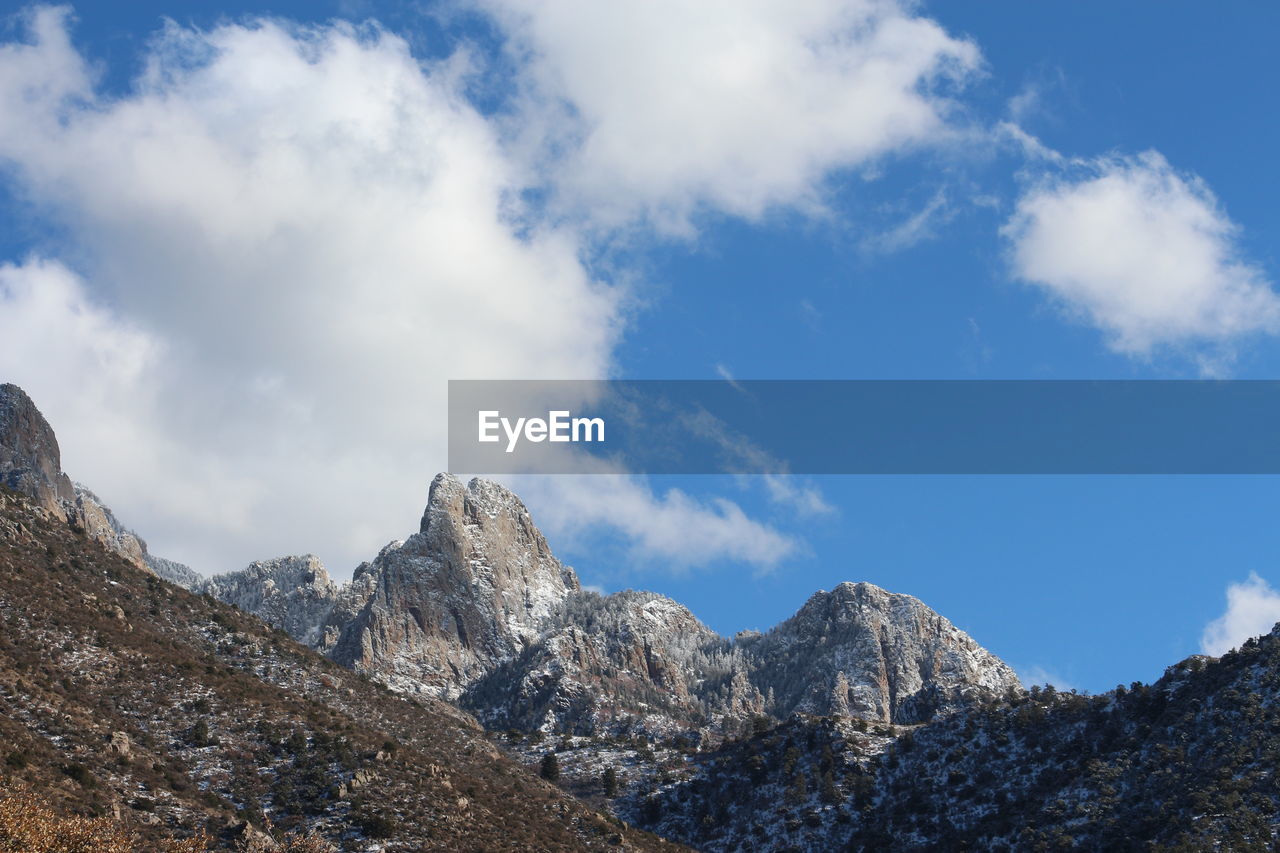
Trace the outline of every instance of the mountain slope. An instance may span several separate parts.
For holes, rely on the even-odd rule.
[[[396,697],[234,609],[172,586],[104,548],[45,508],[7,490],[0,494],[0,728],[6,783],[27,786],[61,810],[119,816],[143,840],[207,829],[226,842],[264,826],[264,813],[278,829],[311,829],[344,850],[674,849],[591,810],[500,756],[473,719],[439,700]]]
[[[628,778],[636,780],[613,801],[614,811],[630,821],[709,853],[749,850],[952,851],[1273,851],[1280,840],[1280,628],[1219,659],[1196,656],[1170,668],[1154,685],[1135,684],[1093,697],[1038,688],[963,708],[919,726],[870,725],[850,718],[797,715],[777,727],[763,726],[751,736],[668,763],[662,773],[642,773],[628,766]],[[587,759],[574,756],[561,762],[569,769],[585,765]],[[581,753],[601,752],[600,746],[581,744]]]

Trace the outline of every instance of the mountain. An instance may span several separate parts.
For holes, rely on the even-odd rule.
[[[749,643],[749,654],[756,663],[757,681],[776,696],[773,708],[780,718],[796,712],[823,715],[839,714],[878,722],[917,723],[1020,687],[1014,671],[937,613],[912,596],[891,593],[869,583],[842,583],[830,592],[821,591],[812,596],[797,613],[769,633]]]
[[[168,583],[107,548],[44,504],[0,488],[0,763],[0,849],[31,849],[70,850],[164,850],[174,839],[195,839],[181,850],[205,850],[205,838],[218,849],[318,851],[329,850],[679,850],[594,810],[502,756],[473,718],[440,700],[391,693],[234,608]]]
[[[1153,685],[1135,684],[1092,696],[1038,688],[971,706],[916,727],[869,726],[848,718],[797,715],[779,725],[683,758],[678,770],[644,774],[629,768],[631,782],[613,799],[614,812],[636,824],[709,853],[744,850],[973,851],[1273,851],[1280,839],[1280,792],[1274,774],[1280,763],[1280,625],[1219,659],[1196,655],[1169,668]],[[570,789],[585,783],[573,769],[599,777],[591,763],[602,747],[582,741],[560,759]]]
[[[716,635],[678,602],[650,592],[593,593],[554,556],[521,501],[497,483],[439,475],[432,483],[419,532],[388,546],[339,585],[313,555],[266,560],[208,580],[152,554],[95,496],[63,474],[54,433],[20,388],[0,386],[0,841],[0,849],[29,849],[35,836],[50,849],[193,851],[218,850],[682,850],[663,838],[703,851],[1260,851],[1280,847],[1280,627],[1219,659],[1193,655],[1151,685],[1136,683],[1096,696],[1020,687],[1008,666],[918,599],[860,582],[817,592],[793,615],[765,634]]]
[[[192,584],[200,577],[184,565],[151,555],[144,540],[119,522],[112,511],[97,496],[82,485],[74,484],[61,468],[60,448],[52,428],[27,394],[18,385],[0,384],[0,484],[29,498],[47,512],[80,528],[91,538],[135,565],[178,583]]]
[[[920,601],[861,582],[815,594],[798,613],[765,635],[745,634],[732,640],[717,635],[680,604],[659,594],[629,590],[605,597],[581,589],[574,571],[556,559],[521,500],[499,484],[477,478],[465,485],[449,474],[434,478],[418,534],[386,546],[375,559],[358,567],[350,585],[336,586],[315,557],[284,557],[211,579],[202,589],[261,618],[345,665],[403,692],[420,693],[457,702],[492,728],[587,733],[640,729],[660,736],[736,732],[759,714],[784,718],[796,712],[845,714],[879,722],[918,722],[1020,687],[1014,671]]]
[[[451,699],[457,698],[466,685],[535,642],[550,615],[579,584],[575,573],[556,559],[520,499],[496,484],[476,479],[465,487],[455,478],[444,475],[434,478],[418,534],[384,548],[370,564],[357,569],[354,585],[364,585],[370,592],[353,619],[342,626],[331,656],[342,664],[379,676],[395,689],[425,692]]]
[[[74,505],[76,497],[72,482],[61,470],[60,448],[53,430],[27,394],[18,386],[6,383],[0,386],[0,484],[30,498],[40,507],[65,519],[68,507]]]

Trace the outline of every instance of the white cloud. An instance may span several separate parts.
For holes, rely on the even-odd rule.
[[[0,157],[16,188],[68,236],[62,248],[80,275],[53,261],[35,260],[0,271],[0,377],[24,385],[61,435],[67,470],[96,489],[159,552],[213,572],[272,555],[316,550],[340,573],[415,526],[430,478],[444,463],[446,378],[571,378],[607,376],[623,318],[623,294],[585,271],[577,232],[525,218],[516,198],[528,183],[490,124],[461,95],[465,56],[423,67],[401,39],[378,29],[252,21],[197,32],[169,25],[148,46],[144,73],[130,91],[108,96],[97,91],[89,64],[69,43],[65,11],[42,9],[30,14],[28,42],[0,45]],[[611,493],[620,506],[587,505],[587,518],[623,531],[651,553],[668,553],[684,540],[701,540],[689,562],[749,553],[776,560],[785,539],[724,502],[708,507],[678,494],[659,498],[620,484]],[[675,517],[710,525],[704,536],[676,530]]]
[[[793,475],[764,475],[763,480],[768,497],[773,503],[790,507],[794,511],[802,518],[812,518],[837,515],[837,509],[827,502],[820,488],[804,478]]]
[[[1227,607],[1225,612],[1206,626],[1201,638],[1201,652],[1208,655],[1219,656],[1243,643],[1247,639],[1269,633],[1280,619],[1280,594],[1256,573],[1251,572],[1247,581],[1229,584],[1226,591]]]
[[[1107,158],[1086,165],[1080,179],[1047,179],[1024,193],[1002,234],[1011,242],[1013,270],[1018,277],[1046,290],[1067,309],[1106,332],[1111,348],[1128,355],[1145,356],[1161,345],[1228,345],[1241,335],[1280,329],[1280,301],[1260,267],[1246,262],[1237,243],[1237,229],[1202,180],[1176,172],[1158,152],[1148,152],[1133,158]]]
[[[932,142],[947,134],[952,105],[943,92],[948,86],[964,82],[981,64],[974,44],[952,37],[938,23],[913,13],[914,4],[892,0],[805,0],[784,4],[766,0],[631,0],[627,2],[486,0],[508,35],[519,66],[528,72],[521,132],[553,153],[560,201],[570,210],[589,209],[596,224],[619,225],[641,218],[670,232],[689,232],[692,215],[706,209],[754,219],[775,205],[820,209],[822,184],[832,171],[865,166],[886,154]]]
[[[583,547],[603,527],[623,532],[634,544],[634,555],[673,570],[724,560],[755,566],[765,571],[803,550],[800,542],[748,517],[735,503],[721,498],[705,503],[676,488],[656,495],[641,479],[614,475],[512,477],[513,486],[535,512],[537,521],[575,547]]]

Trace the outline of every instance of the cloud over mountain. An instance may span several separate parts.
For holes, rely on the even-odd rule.
[[[0,157],[14,190],[59,231],[38,256],[4,267],[0,286],[7,345],[0,352],[0,374],[31,389],[63,432],[69,465],[167,551],[207,571],[302,547],[319,547],[334,565],[351,565],[400,529],[443,460],[446,378],[581,378],[607,375],[624,318],[624,293],[585,268],[579,232],[528,218],[519,201],[527,176],[504,148],[495,125],[464,97],[464,56],[423,65],[400,37],[372,25],[301,26],[263,18],[199,31],[168,24],[147,46],[140,75],[121,92],[102,87],[92,62],[72,46],[67,9],[42,8],[26,13],[24,39],[0,46]],[[657,501],[641,485],[636,526]]]

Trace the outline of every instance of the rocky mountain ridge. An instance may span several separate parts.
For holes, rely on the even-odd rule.
[[[880,722],[916,722],[1021,687],[1011,669],[917,599],[861,582],[818,592],[795,615],[766,634],[724,639],[701,623],[688,609],[663,595],[629,590],[604,597],[581,589],[574,571],[557,561],[520,499],[499,484],[477,478],[465,485],[450,474],[434,478],[419,532],[358,567],[350,585],[335,586],[314,557],[282,558],[211,579],[203,589],[262,618],[345,665],[375,677],[398,691],[423,693],[456,701],[492,727],[587,733],[637,728],[661,734],[737,730],[758,714],[782,719],[794,713],[842,714]],[[289,567],[308,565],[303,577]]]
[[[795,615],[764,635],[744,634],[730,641],[708,629],[685,607],[659,594],[629,591],[603,597],[582,589],[574,571],[558,561],[521,500],[498,483],[476,478],[466,484],[446,473],[434,477],[418,532],[384,547],[374,559],[357,567],[349,584],[335,584],[318,558],[308,554],[259,561],[240,571],[203,579],[186,567],[150,554],[144,541],[123,526],[105,504],[62,472],[59,447],[49,424],[21,388],[0,385],[0,475],[5,483],[139,567],[249,612],[345,666],[368,675],[400,692],[433,696],[458,703],[492,727],[587,733],[637,729],[666,735],[734,732],[761,714],[781,719],[797,712],[847,715],[890,724],[915,722],[1020,687],[1012,670],[917,599],[861,583],[818,592]]]
[[[199,576],[182,564],[151,555],[144,540],[121,524],[109,507],[87,488],[71,480],[61,467],[61,454],[54,430],[27,394],[18,385],[0,384],[0,484],[31,499],[44,510],[82,530],[92,539],[135,565],[181,585],[191,585]]]
[[[418,533],[390,545],[338,585],[314,556],[270,559],[210,580],[153,555],[95,496],[63,475],[54,433],[19,388],[0,386],[0,728],[0,847],[13,843],[11,814],[31,825],[30,797],[144,845],[132,848],[276,850],[677,849],[636,826],[704,851],[944,850],[1265,851],[1280,845],[1280,627],[1217,659],[1197,655],[1169,668],[1162,679],[1093,696],[1018,686],[1011,670],[919,600],[861,582],[816,593],[792,616],[765,634],[716,635],[681,604],[651,592],[595,594],[554,557],[520,500],[497,484],[437,476]],[[543,776],[541,780],[505,759],[493,744]],[[192,595],[160,580],[159,573],[203,594]]]

